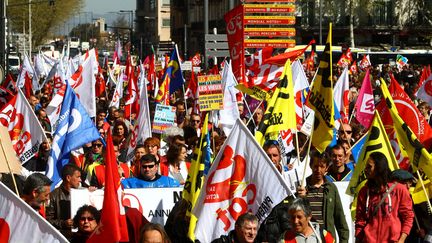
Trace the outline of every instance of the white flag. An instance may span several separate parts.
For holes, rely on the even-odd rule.
[[[96,58],[94,48],[88,52],[88,55],[83,63],[79,66],[78,70],[74,73],[69,81],[69,83],[75,91],[82,105],[83,105],[90,116],[95,118],[96,114],[95,84],[96,82],[95,75],[97,74],[97,70],[98,64]]]
[[[120,78],[118,81],[118,82],[111,101],[109,107],[116,107],[118,109],[120,104],[120,100],[123,96],[123,78]]]
[[[2,183],[0,183],[0,242],[17,242],[36,243],[40,242],[53,243],[68,242],[60,232],[55,229],[52,225],[44,219],[38,213],[19,198]]]
[[[294,85],[295,105],[295,106],[297,125],[298,129],[303,123],[303,112],[302,91],[305,89],[309,87],[308,79],[307,78],[302,65],[298,59],[297,61],[293,62],[291,66],[292,72],[292,76]]]
[[[430,75],[423,83],[421,87],[419,89],[417,93],[417,97],[425,101],[426,102],[430,105],[432,105],[432,75]]]
[[[131,135],[131,139],[129,145],[127,154],[128,162],[133,157],[135,148],[137,144],[143,144],[145,139],[152,136],[150,116],[148,100],[148,96],[146,86],[144,86],[141,90],[140,98],[139,102],[140,110],[137,119],[137,124],[135,125]],[[141,74],[141,78],[145,79],[145,74],[143,71]]]
[[[349,110],[345,109],[348,106],[349,102],[348,98],[349,90],[349,83],[348,68],[345,68],[335,85],[334,88],[333,94],[336,106],[337,106],[342,118],[345,122],[348,122],[348,114]]]
[[[37,153],[42,142],[47,139],[43,129],[31,107],[21,90],[19,90],[17,95],[0,111],[0,123],[4,126],[8,128],[10,137],[15,151],[22,164],[26,162]]]
[[[33,91],[37,91],[40,89],[37,74],[36,76],[36,71],[35,71],[33,66],[29,58],[25,53],[24,56],[23,63],[21,69],[20,74],[17,81],[17,86],[20,88],[24,87],[26,73],[31,79],[32,77],[32,87]]]
[[[236,95],[238,91],[235,87],[237,84],[234,75],[232,71],[231,64],[225,61],[222,77],[224,97],[223,95],[223,109],[219,111],[220,115],[220,123],[226,136],[229,136],[231,130],[236,121],[240,116],[237,105]]]
[[[281,175],[251,134],[238,118],[209,172],[199,198],[193,212],[198,219],[195,231],[195,235],[198,240],[202,242],[210,242],[222,235],[226,235],[234,228],[235,222],[240,215],[249,211],[256,215],[260,224],[265,220],[275,206],[278,204],[289,194],[290,190]]]

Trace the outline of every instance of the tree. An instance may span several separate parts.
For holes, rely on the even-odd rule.
[[[33,0],[34,3],[31,4],[32,18],[32,44],[33,46],[41,44],[45,41],[53,37],[53,33],[55,29],[60,27],[67,20],[78,13],[84,5],[84,0],[57,0],[53,1],[45,0]],[[10,23],[13,32],[23,32],[24,29],[27,34],[28,32],[29,5],[25,1],[19,0],[9,0],[7,8],[7,17]]]

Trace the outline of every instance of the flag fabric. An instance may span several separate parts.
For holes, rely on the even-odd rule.
[[[334,103],[333,99],[332,78],[332,26],[330,23],[329,27],[329,31],[325,48],[323,53],[323,57],[321,58],[318,71],[308,96],[308,101],[307,103],[312,110],[314,110],[315,114],[314,130],[312,138],[312,143],[318,151],[323,152],[331,142],[333,137],[334,119],[334,109],[333,107]]]
[[[77,71],[68,80],[69,83],[75,91],[82,105],[84,106],[90,117],[96,117],[96,105],[95,90],[96,78],[95,76],[98,72],[98,63],[96,57],[95,50],[91,49],[88,53],[88,55],[84,61],[79,67]]]
[[[29,58],[26,54],[24,54],[23,65],[22,63],[20,74],[17,81],[17,86],[21,88],[24,87],[26,80],[26,76],[29,80],[33,91],[37,91],[40,89],[39,85],[39,81],[33,66]]]
[[[406,66],[408,63],[408,59],[405,57],[399,54],[398,54],[396,58],[396,63],[399,70],[401,71],[405,65]]]
[[[238,109],[236,96],[238,91],[235,87],[237,83],[236,82],[234,75],[231,68],[231,63],[225,62],[222,76],[223,92],[224,96],[223,97],[223,109],[219,110],[220,118],[220,123],[224,132],[227,137],[230,132],[236,121],[240,116]]]
[[[432,147],[432,129],[428,122],[420,112],[417,107],[412,100],[395,79],[393,75],[390,75],[391,79],[391,82],[389,87],[389,91],[393,99],[399,114],[402,118],[412,130],[423,145],[428,149]],[[390,126],[393,122],[387,109],[385,102],[380,102],[377,107],[379,107],[380,114],[383,120],[383,124]]]
[[[355,60],[350,67],[349,69],[349,73],[353,75],[358,73],[358,70],[357,63]]]
[[[358,140],[351,148],[352,155],[355,162],[356,163],[360,162],[359,161],[360,155],[366,141],[367,137],[368,136],[364,136]]]
[[[398,169],[399,167],[391,146],[389,139],[387,136],[386,131],[380,117],[378,112],[375,110],[375,116],[366,136],[362,151],[359,157],[352,177],[349,183],[346,193],[352,195],[358,192],[363,184],[366,178],[364,174],[365,167],[369,158],[369,155],[374,152],[379,152],[386,156],[389,166],[390,170]]]
[[[251,74],[248,77],[248,86],[245,86],[249,88],[249,89],[258,88],[262,90],[267,92],[276,88],[280,79],[284,69],[284,65],[262,64],[264,65],[260,65],[253,73],[253,77]]]
[[[198,99],[199,94],[198,89],[198,85],[196,75],[194,71],[191,71],[191,74],[188,86],[185,93],[185,99],[190,98],[196,100],[194,99]]]
[[[96,76],[95,94],[96,97],[98,97],[104,93],[106,89],[106,83],[102,74],[102,70],[100,66],[98,68],[98,74]]]
[[[287,51],[283,53],[269,58],[264,61],[263,64],[270,64],[282,66],[285,64],[288,59],[290,59],[292,63],[293,62],[306,51],[309,47],[311,45],[315,43],[315,40],[311,40],[307,46],[301,49],[297,49],[293,50],[288,49]]]
[[[122,50],[122,44],[120,40],[121,39],[118,39],[115,45],[115,50],[113,59],[114,61],[113,65],[120,64],[120,60],[123,55]]]
[[[369,58],[369,55],[363,55],[363,57],[361,61],[359,62],[358,66],[361,70],[365,71],[364,70],[372,65]]]
[[[265,60],[271,57],[273,52],[273,47],[267,47],[262,49],[261,49],[256,52],[253,54],[245,58],[245,66],[247,70],[247,72],[254,72],[261,66],[264,61]]]
[[[193,242],[195,239],[194,233],[196,225],[197,219],[192,213],[194,207],[200,194],[200,192],[204,182],[204,171],[206,166],[205,163],[206,158],[210,157],[210,151],[207,150],[210,145],[207,140],[207,137],[209,137],[208,120],[209,113],[206,113],[202,128],[199,146],[195,148],[185,185],[182,195],[183,199],[187,201],[188,205],[186,215],[190,217],[190,222],[189,227],[188,236]]]
[[[335,103],[340,113],[341,118],[342,118],[345,123],[348,123],[349,115],[349,101],[348,97],[349,93],[349,80],[348,69],[344,68],[343,72],[334,86],[334,90],[333,92]]]
[[[310,55],[306,60],[306,70],[311,71],[314,69],[315,63],[315,54],[314,50],[312,50]]]
[[[4,126],[8,128],[13,147],[22,165],[35,155],[43,141],[47,141],[46,135],[33,110],[21,90],[19,90],[16,96],[6,104],[0,112],[0,123]]]
[[[276,89],[270,101],[269,101],[267,109],[260,124],[255,134],[256,139],[260,145],[263,145],[267,137],[273,140],[276,140],[280,131],[291,129],[296,129],[296,124],[295,113],[294,96],[292,74],[291,67],[291,63],[289,58],[285,65],[283,73],[280,80],[279,85]]]
[[[423,178],[423,183],[428,196],[429,196],[429,198],[427,197],[426,196],[420,181],[419,179],[414,189],[411,193],[411,194],[414,204],[418,204],[429,201],[431,199],[432,195],[432,182],[431,180],[427,178]]]
[[[1,86],[10,91],[11,91],[12,94],[17,94],[17,85],[13,78],[11,74],[9,73],[6,77],[4,81],[1,85]]]
[[[345,53],[342,54],[337,64],[337,66],[339,66],[343,68],[348,68],[353,60],[351,50],[348,48]]]
[[[52,149],[51,150],[47,165],[46,174],[53,182],[53,188],[59,182],[61,181],[61,172],[63,167],[68,161],[69,155],[71,151],[80,147],[85,144],[100,138],[100,134],[85,109],[81,104],[72,88],[68,84],[66,87],[59,117],[55,125],[56,129],[53,135]]]
[[[430,75],[423,83],[420,87],[417,93],[417,97],[428,103],[428,104],[432,106],[432,75]]]
[[[109,107],[114,107],[118,109],[120,104],[120,100],[123,96],[123,78],[120,78],[116,85],[116,87],[112,98],[110,103]]]
[[[369,128],[374,116],[374,112],[375,108],[373,92],[372,91],[372,87],[370,79],[370,69],[367,69],[363,82],[362,86],[359,93],[355,106],[356,112],[356,118],[359,123],[363,125],[366,129]]]
[[[137,117],[137,122],[132,131],[131,132],[131,138],[129,144],[127,155],[128,161],[133,158],[135,149],[138,144],[143,144],[145,139],[152,136],[150,114],[149,108],[148,99],[147,89],[143,88],[142,87],[141,91],[139,102],[140,111]],[[145,74],[141,72],[141,76],[144,78]]]
[[[291,69],[292,67],[292,76],[294,85],[295,105],[296,119],[297,125],[297,129],[301,128],[301,127],[303,123],[303,111],[302,92],[309,87],[309,83],[305,73],[301,64],[299,60],[297,60],[292,63]]]
[[[122,190],[120,182],[120,177],[118,171],[117,161],[114,149],[111,132],[108,132],[105,160],[105,183],[103,204],[100,222],[94,232],[87,241],[87,243],[92,243],[107,242],[105,243],[125,242],[129,242],[128,230],[126,220],[125,210],[122,203]]]
[[[387,87],[386,83],[382,79],[381,84],[381,89],[385,100],[393,120],[394,126],[400,146],[405,150],[409,158],[411,164],[415,170],[422,169],[428,178],[432,178],[432,157],[429,153],[423,146],[411,129],[399,115],[396,107]]]
[[[0,242],[21,242],[36,243],[40,242],[53,243],[66,243],[69,241],[64,236],[47,221],[37,212],[28,205],[14,193],[2,183],[0,181]]]
[[[14,95],[8,89],[4,89],[6,88],[0,86],[0,109],[2,109],[9,101],[13,99]]]
[[[254,139],[252,135],[245,126],[239,119],[234,126],[229,136],[222,147],[211,168],[203,186],[199,197],[193,211],[198,220],[195,231],[196,238],[201,242],[209,242],[223,235],[227,235],[234,227],[235,222],[240,215],[247,212],[251,212],[257,216],[260,225],[270,213],[274,207],[278,204],[289,194],[290,190],[282,177],[260,146]]]
[[[168,64],[164,74],[163,81],[163,82],[155,99],[157,102],[161,102],[165,96],[166,97],[168,95],[167,91],[169,91],[169,95],[173,93],[178,89],[181,88],[184,83],[184,80],[180,66],[180,64],[176,48],[174,48],[168,61]]]
[[[239,84],[243,84],[248,88],[248,83],[245,76],[245,63],[244,39],[244,27],[243,23],[244,15],[244,6],[241,4],[236,7],[232,9],[224,15],[224,19],[226,24],[226,29],[227,37],[230,53],[232,68],[232,70],[236,79]]]
[[[193,67],[199,67],[201,64],[201,60],[200,53],[196,53],[192,58],[191,60],[192,62]]]

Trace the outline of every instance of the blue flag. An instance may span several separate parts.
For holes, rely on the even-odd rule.
[[[358,162],[358,159],[361,153],[363,147],[365,143],[366,139],[367,136],[363,136],[356,144],[352,146],[352,150],[351,148],[353,158],[356,163]]]
[[[59,117],[55,127],[57,127],[53,135],[53,141],[46,171],[46,175],[53,181],[53,187],[61,181],[61,172],[64,165],[68,163],[69,155],[71,151],[80,147],[87,143],[88,143],[100,138],[100,135],[92,120],[90,118],[87,112],[78,99],[74,91],[68,83],[67,85]]]
[[[180,64],[180,63],[176,49],[177,48],[174,48],[171,54],[167,69],[166,70],[165,75],[167,75],[170,80],[169,87],[169,93],[170,95],[183,86],[184,82],[184,80],[181,69]]]

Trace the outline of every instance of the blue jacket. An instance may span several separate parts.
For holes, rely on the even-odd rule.
[[[155,179],[151,181],[147,181],[139,178],[128,178],[121,181],[122,184],[124,189],[133,188],[154,188],[175,187],[179,187],[180,183],[176,180],[172,178],[166,176],[162,176],[158,174],[157,174]]]

